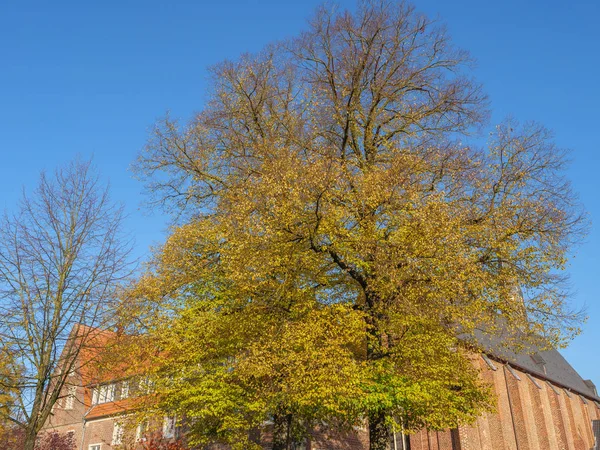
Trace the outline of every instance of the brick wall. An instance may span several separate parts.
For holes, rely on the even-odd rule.
[[[496,412],[484,414],[471,426],[460,427],[458,431],[460,439],[460,450],[591,450],[595,442],[591,421],[600,419],[600,410],[594,401],[584,399],[577,394],[568,392],[539,378],[527,376],[524,372],[512,368],[519,380],[501,363],[496,364],[497,370],[492,370],[482,361],[475,361],[481,370],[483,379],[492,385],[497,399]],[[421,432],[411,436],[411,450],[453,450],[449,432]]]
[[[114,448],[111,446],[114,424],[114,419],[104,419],[86,423],[85,436],[83,449],[88,450],[90,445],[97,444],[102,444],[101,449],[104,450],[110,450]]]

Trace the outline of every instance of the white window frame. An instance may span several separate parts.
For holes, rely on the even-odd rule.
[[[92,397],[92,404],[95,405],[99,403],[99,387],[97,386],[93,388]]]
[[[101,450],[102,446],[102,444],[100,443],[96,444],[90,444],[89,446],[89,450]]]
[[[114,401],[115,397],[115,389],[116,387],[114,383],[109,385],[108,384],[107,401],[107,402],[111,402]]]
[[[145,441],[146,439],[145,434],[147,433],[148,429],[148,422],[146,421],[142,421],[144,422],[139,423],[136,429],[136,442]]]
[[[114,401],[115,393],[115,383],[107,384],[98,386],[98,399],[96,404],[108,403]]]
[[[64,402],[64,409],[67,410],[73,410],[77,392],[77,386],[68,386],[67,391],[67,395]]]
[[[170,439],[176,437],[176,425],[177,423],[176,416],[165,416],[163,421],[162,434],[164,438]]]
[[[99,398],[98,402],[99,404],[106,403],[106,401],[108,393],[108,385],[101,385],[99,388]]]
[[[148,377],[145,377],[139,380],[138,386],[140,391],[141,392],[145,394],[149,394],[153,392],[154,390],[154,381],[152,380]]]
[[[124,432],[124,428],[123,424],[117,421],[115,421],[113,427],[113,431],[111,445],[121,445],[123,440]]]
[[[130,381],[126,380],[122,382],[121,387],[121,399],[125,399],[129,397],[129,382]]]

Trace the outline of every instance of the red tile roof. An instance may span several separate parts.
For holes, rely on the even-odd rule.
[[[77,368],[82,380],[82,384],[87,386],[130,377],[139,372],[139,364],[131,364],[131,358],[122,357],[122,353],[126,352],[127,346],[134,337],[108,330],[102,330],[78,324],[72,331],[72,338],[82,341],[78,359]]]
[[[144,398],[129,398],[122,400],[100,404],[93,406],[91,410],[87,413],[86,418],[87,420],[91,420],[109,416],[119,415],[137,409],[144,403]]]

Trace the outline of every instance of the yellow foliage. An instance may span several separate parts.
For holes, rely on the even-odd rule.
[[[563,156],[542,126],[508,122],[498,127],[485,147],[468,142],[467,132],[482,123],[486,111],[479,87],[462,74],[465,55],[450,48],[443,32],[406,6],[364,1],[356,16],[320,11],[300,38],[215,67],[213,93],[205,109],[185,127],[167,118],[157,128],[138,164],[155,194],[183,216],[131,295],[148,303],[170,306],[168,312],[154,316],[149,327],[168,355],[157,371],[163,374],[165,404],[198,418],[194,436],[201,442],[214,437],[244,447],[249,429],[291,414],[301,427],[319,423],[350,425],[369,419],[372,448],[382,448],[387,426],[440,428],[471,420],[490,405],[489,394],[468,362],[468,351],[479,351],[475,330],[493,334],[502,329],[510,346],[535,339],[537,345],[562,345],[578,332],[579,315],[569,311],[562,276],[570,246],[578,237],[585,222],[567,182],[562,178]]]

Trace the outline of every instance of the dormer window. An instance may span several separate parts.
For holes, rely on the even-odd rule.
[[[92,404],[100,404],[114,401],[115,391],[115,384],[105,384],[96,387],[93,391],[92,398]]]
[[[595,385],[592,381],[588,379],[589,380],[584,380],[585,385],[593,392],[593,394],[597,396],[598,395],[597,390]]]
[[[143,378],[139,380],[138,386],[140,393],[145,394],[149,394],[153,392],[154,390],[154,383],[150,378],[146,377]]]
[[[540,354],[536,352],[531,355],[530,356],[534,363],[542,370],[545,375],[546,373],[546,361]]]
[[[129,397],[129,381],[126,380],[122,382],[121,387],[121,399],[125,399]]]

